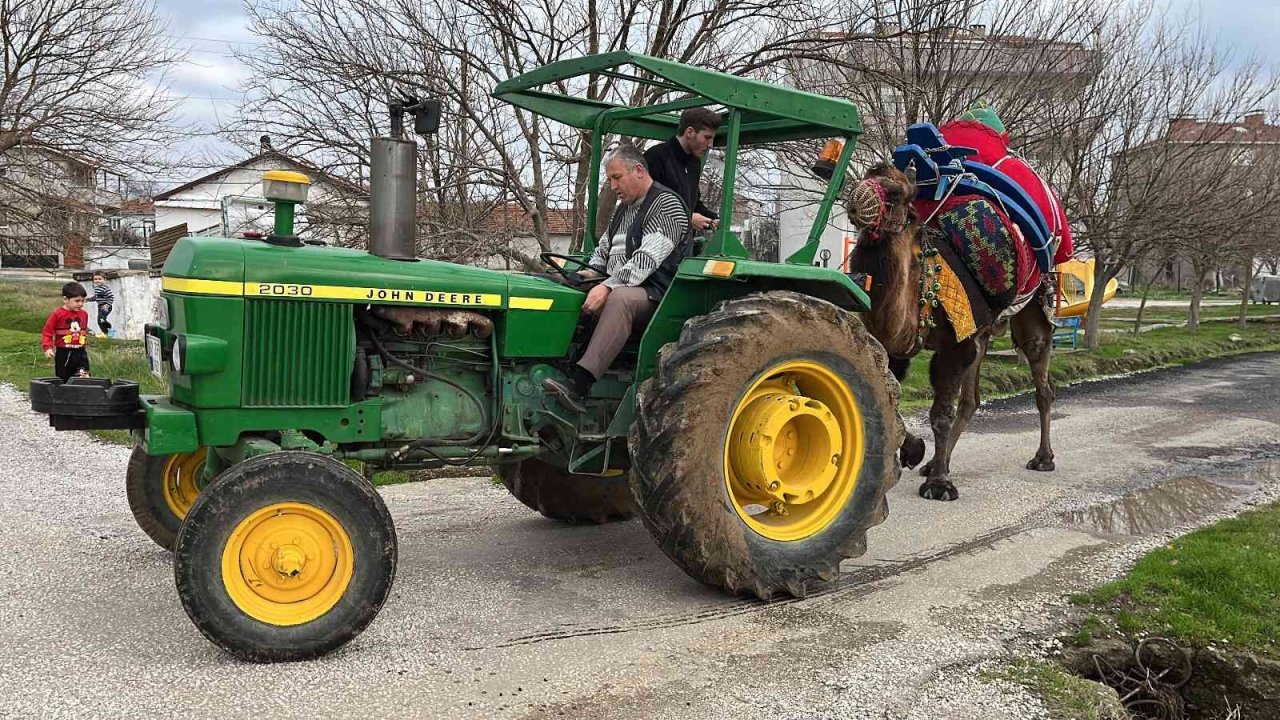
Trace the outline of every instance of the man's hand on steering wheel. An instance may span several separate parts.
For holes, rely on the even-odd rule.
[[[577,289],[587,289],[594,286],[608,278],[607,274],[576,257],[552,252],[545,252],[540,254],[541,261],[562,278],[566,286]],[[574,265],[581,269],[574,271],[569,271],[564,268],[565,263]]]

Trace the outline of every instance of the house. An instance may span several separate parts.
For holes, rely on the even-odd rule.
[[[485,258],[481,265],[495,269],[522,270],[516,253],[535,259],[543,250],[537,239],[532,218],[518,203],[510,202],[492,209],[479,223],[478,234],[489,237],[497,251]],[[550,252],[565,254],[569,252],[576,227],[581,224],[576,218],[573,209],[548,208],[545,220]],[[510,252],[502,252],[502,245]]]
[[[237,237],[247,232],[270,233],[274,222],[273,204],[262,196],[261,177],[267,170],[288,170],[304,173],[311,181],[307,202],[298,208],[294,230],[303,237],[341,246],[364,246],[367,242],[368,212],[368,191],[356,184],[331,174],[312,164],[271,148],[268,138],[264,135],[259,154],[158,194],[153,199],[155,232],[185,224],[192,235]]]
[[[109,209],[98,221],[105,229],[104,237],[86,247],[84,253],[86,270],[108,270],[128,268],[132,265],[146,267],[150,259],[149,241],[155,230],[154,205],[149,197],[121,200],[119,208]]]
[[[1097,73],[1097,52],[1084,44],[989,33],[985,25],[941,23],[932,32],[904,32],[902,28],[882,23],[871,32],[819,33],[811,41],[820,52],[808,55],[801,53],[785,64],[786,82],[803,90],[850,99],[862,114],[864,130],[852,159],[850,173],[857,173],[869,164],[887,157],[894,146],[901,142],[907,126],[917,122],[943,123],[959,115],[972,101],[980,97],[993,102],[1013,131],[1016,146],[1025,149],[1034,142],[1032,157],[1052,153],[1052,134],[1045,131],[1054,104],[1084,89]],[[807,157],[781,158],[782,176],[779,186],[779,215],[780,255],[784,259],[806,243],[825,184],[807,170],[818,151]],[[858,236],[837,203],[821,236],[821,249],[830,252],[830,267],[841,267]],[[812,58],[826,55],[837,61],[823,62]]]
[[[124,179],[122,175],[101,167],[94,161],[43,145],[18,145],[0,154],[0,267],[83,268],[85,248],[91,243],[103,240],[110,231],[101,220],[120,206]]]
[[[1195,240],[1162,261],[1161,267],[1131,268],[1129,280],[1133,285],[1155,272],[1155,284],[1180,288],[1192,285],[1197,272],[1187,255],[1199,255],[1202,271],[1213,253],[1198,253],[1196,245],[1206,248],[1214,246],[1212,233],[1223,214],[1253,218],[1261,233],[1275,227],[1273,222],[1253,214],[1261,209],[1257,204],[1280,194],[1274,169],[1280,160],[1280,124],[1268,124],[1264,110],[1254,110],[1233,121],[1204,120],[1189,116],[1172,117],[1161,135],[1118,156],[1116,161],[1132,167],[1126,180],[1140,189],[1132,194],[1141,197],[1145,188],[1153,196],[1139,212],[1195,229]],[[1243,283],[1237,258],[1215,258],[1228,263],[1226,267],[1206,268],[1213,273],[1212,288],[1238,287]],[[1204,214],[1204,219],[1189,218],[1178,211],[1189,206]]]

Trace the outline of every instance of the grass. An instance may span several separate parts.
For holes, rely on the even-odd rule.
[[[1180,328],[1163,328],[1136,335],[1129,333],[1110,333],[1103,335],[1098,350],[1055,354],[1050,365],[1050,373],[1057,386],[1094,378],[1188,364],[1213,358],[1249,352],[1280,349],[1280,323],[1254,323],[1245,328],[1226,323],[1208,323],[1193,332]],[[989,356],[982,366],[982,396],[986,399],[1014,394],[1034,389],[1029,369],[1025,363],[1013,357]],[[928,406],[932,397],[928,376],[929,353],[924,352],[913,362],[903,386],[903,410],[912,411]],[[1010,348],[1008,336],[993,342],[992,350]]]
[[[1105,615],[1117,632],[1128,636],[1161,635],[1187,643],[1210,643],[1225,644],[1280,660],[1280,503],[1251,511],[1189,534],[1143,557],[1125,577],[1072,599]],[[1104,634],[1096,621],[1087,631],[1091,636]]]
[[[1018,658],[997,670],[983,673],[987,679],[1011,682],[1024,686],[1039,696],[1054,717],[1076,720],[1098,720],[1120,716],[1116,712],[1121,706],[1114,692],[1094,682],[1075,676],[1056,663],[1039,659]]]
[[[1050,366],[1055,383],[1061,385],[1097,377],[1191,363],[1207,359],[1246,352],[1280,349],[1280,324],[1255,323],[1243,329],[1229,323],[1208,323],[1192,333],[1180,328],[1164,328],[1137,335],[1129,333],[1106,333],[1097,352],[1057,353]],[[0,281],[0,382],[8,382],[25,391],[30,379],[52,375],[52,366],[40,351],[39,334],[47,315],[60,304],[60,283]],[[138,380],[144,393],[163,393],[165,387],[147,371],[143,346],[140,341],[94,338],[89,345],[93,375]],[[988,399],[1033,390],[1029,369],[1014,358],[991,356],[983,364],[983,397]],[[928,380],[928,352],[915,359],[903,387],[903,410],[912,411],[928,406],[932,396]],[[117,431],[99,431],[97,436],[116,442],[128,443],[128,434]],[[1010,348],[1008,335],[993,342],[992,350]],[[1241,337],[1237,342],[1230,339],[1232,334]]]
[[[1190,300],[1191,294],[1190,289],[1181,289],[1161,287],[1152,287],[1148,294],[1148,300]],[[1213,299],[1230,298],[1239,298],[1239,290],[1226,289],[1220,292],[1210,289],[1205,291],[1204,297]],[[1137,299],[1141,298],[1140,288],[1135,288],[1129,292],[1118,296],[1126,298]]]

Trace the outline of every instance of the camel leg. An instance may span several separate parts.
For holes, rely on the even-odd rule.
[[[991,336],[988,332],[974,337],[977,343],[977,358],[968,374],[962,381],[960,392],[960,399],[953,427],[949,435],[950,442],[947,457],[953,452],[959,438],[981,402],[980,397],[980,369],[990,343]],[[922,476],[927,477],[932,473],[932,460],[919,471]]]
[[[925,440],[906,430],[900,449],[900,463],[907,468],[914,468],[922,461],[926,451]],[[889,362],[889,369],[900,384],[904,381],[910,368],[911,358],[896,358],[890,357]]]
[[[958,491],[949,478],[949,463],[952,444],[951,439],[957,415],[957,399],[977,359],[977,343],[971,339],[951,347],[936,352],[930,364],[930,376],[934,397],[930,412],[930,422],[935,442],[935,453],[927,468],[929,472],[926,481],[919,487],[919,494],[926,499],[943,500],[958,500]]]
[[[1036,390],[1036,402],[1039,413],[1041,434],[1039,447],[1035,455],[1027,464],[1028,469],[1040,471],[1051,471],[1055,470],[1054,455],[1050,442],[1050,413],[1056,395],[1049,372],[1049,366],[1052,344],[1053,326],[1034,302],[1015,315],[1011,324],[1013,342],[1028,360]]]
[[[950,446],[948,450],[948,460],[956,445],[958,440],[981,402],[980,395],[980,370],[990,342],[990,335],[982,332],[977,338],[977,357],[962,385],[956,419],[949,437]]]

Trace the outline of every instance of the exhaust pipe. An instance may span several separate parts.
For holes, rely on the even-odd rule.
[[[416,190],[416,145],[413,141],[396,138],[373,138],[371,145],[370,204],[371,220],[369,250],[371,254],[394,260],[415,260]],[[394,121],[392,131],[400,124]]]

